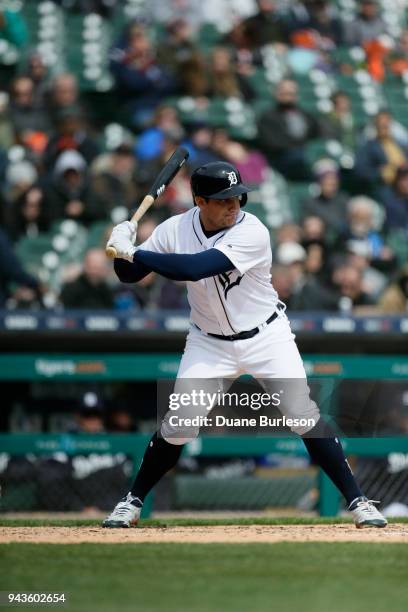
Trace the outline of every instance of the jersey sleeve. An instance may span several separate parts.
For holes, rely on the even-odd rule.
[[[271,250],[269,233],[266,227],[259,222],[255,223],[250,222],[246,224],[244,223],[238,225],[227,232],[220,242],[213,246],[222,252],[230,260],[241,275],[245,274],[249,269],[264,265],[271,263]]]
[[[148,239],[139,245],[138,248],[148,251],[165,254],[174,252],[175,221],[175,217],[172,217],[156,227]]]

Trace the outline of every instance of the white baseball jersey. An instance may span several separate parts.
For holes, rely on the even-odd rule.
[[[203,231],[199,217],[199,209],[195,207],[185,213],[172,217],[159,225],[140,248],[159,253],[194,254],[213,248],[218,249],[228,257],[235,266],[235,270],[194,282],[187,282],[188,298],[191,309],[191,319],[194,324],[207,333],[230,335],[244,331],[250,330],[266,321],[276,309],[278,296],[271,283],[271,272],[272,257],[269,233],[267,229],[253,214],[241,211],[235,225],[207,238]]]

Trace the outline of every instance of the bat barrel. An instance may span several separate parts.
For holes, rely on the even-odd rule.
[[[188,158],[189,154],[187,150],[182,147],[179,147],[168,160],[156,179],[153,184],[149,192],[144,198],[137,210],[131,218],[131,222],[137,223],[143,216],[154,202],[157,197],[162,194],[165,189],[177,173]],[[106,249],[106,254],[109,258],[113,259],[118,256],[115,247],[108,246]]]

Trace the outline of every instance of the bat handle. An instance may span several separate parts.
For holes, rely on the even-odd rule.
[[[131,222],[136,223],[140,220],[154,202],[155,198],[151,195],[146,195],[140,205],[134,214],[131,219]]]
[[[151,195],[147,195],[143,200],[131,219],[131,223],[137,223],[143,216],[154,202],[155,198]],[[117,258],[117,252],[115,248],[109,245],[106,249],[106,255],[111,259]]]

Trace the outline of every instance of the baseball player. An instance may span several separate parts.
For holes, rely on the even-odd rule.
[[[317,406],[310,398],[303,364],[283,305],[271,283],[272,258],[269,232],[258,218],[244,210],[250,189],[242,183],[239,172],[231,164],[219,161],[204,165],[195,170],[190,181],[195,206],[185,213],[171,217],[159,225],[142,245],[135,246],[137,227],[128,220],[114,227],[108,245],[116,248],[115,272],[123,283],[137,282],[152,271],[174,280],[187,281],[188,298],[191,309],[191,323],[177,377],[177,382],[190,379],[234,379],[246,373],[259,380],[289,379],[300,383],[297,401],[279,406],[285,417],[295,416],[315,421],[314,427],[295,426],[291,430],[301,436],[312,460],[324,470],[343,495],[357,527],[385,527],[388,523],[372,502],[366,498],[357,484],[338,439],[321,417]],[[129,527],[137,523],[145,497],[163,475],[176,465],[184,444],[198,434],[198,428],[186,436],[181,436],[165,416],[159,430],[153,436],[145,452],[141,466],[129,493],[121,500],[103,523],[103,527]]]

